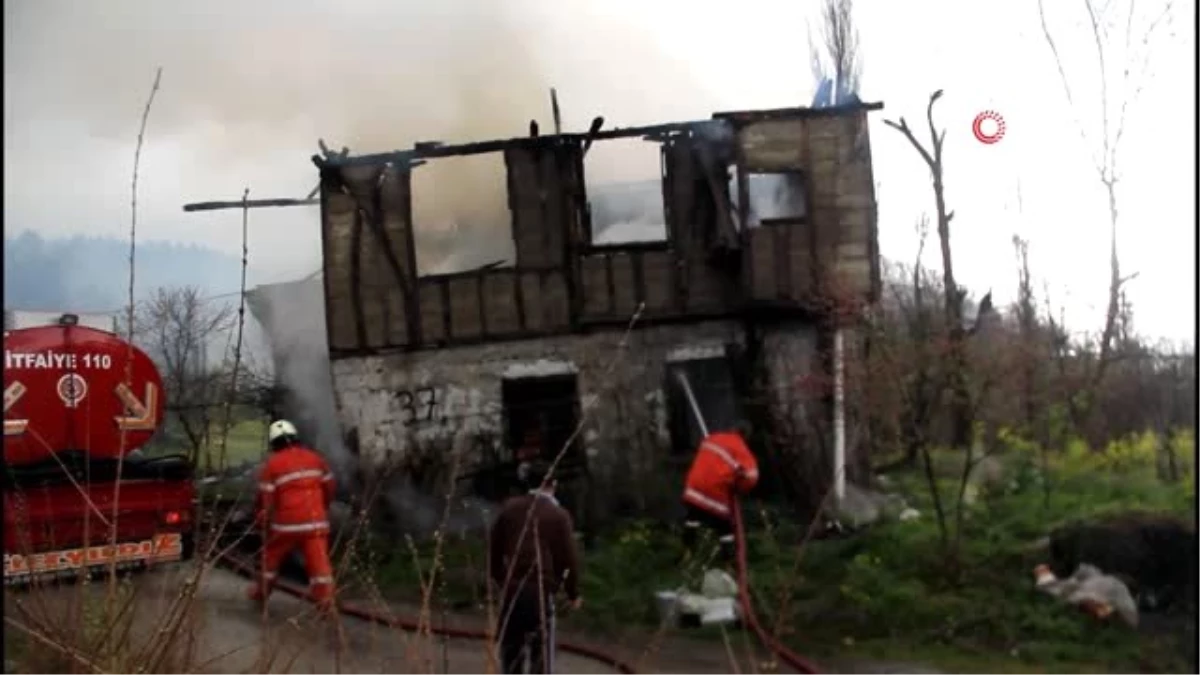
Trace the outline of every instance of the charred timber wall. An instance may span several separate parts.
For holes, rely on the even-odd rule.
[[[833,316],[875,301],[879,291],[878,243],[867,117],[878,105],[819,110],[797,109],[719,114],[709,120],[594,133],[521,138],[459,146],[424,144],[409,151],[315,160],[320,170],[326,332],[341,423],[356,437],[360,457],[375,465],[449,451],[455,438],[469,438],[463,491],[487,492],[485,473],[510,463],[538,386],[555,399],[536,424],[557,444],[584,414],[582,431],[569,452],[577,474],[564,497],[586,521],[623,513],[667,515],[678,506],[678,483],[695,446],[678,452],[689,414],[672,395],[667,373],[680,361],[693,364],[705,397],[720,398],[720,389],[744,386],[744,373],[723,376],[703,364],[741,350],[753,351],[769,413],[784,428],[771,430],[782,451],[813,454],[828,446],[828,396],[804,397],[803,388],[829,374],[821,354]],[[411,173],[441,157],[502,152],[515,257],[512,266],[433,275],[417,274]],[[598,246],[584,179],[584,157],[590,145],[614,138],[641,138],[661,147],[665,241]],[[617,348],[634,314],[639,316],[624,353]]]
[[[836,109],[805,109],[718,114],[713,120],[598,133],[522,138],[463,146],[425,146],[409,151],[319,161],[327,327],[332,358],[567,334],[626,322],[640,304],[644,323],[734,317],[754,305],[808,313],[824,313],[833,299],[842,304],[871,302],[878,293],[879,278],[875,199],[867,124],[868,105]],[[504,154],[509,208],[516,259],[512,267],[423,276],[417,274],[411,187],[412,172],[429,160],[490,152]],[[620,137],[642,138],[663,148],[662,195],[668,234],[663,242],[613,245],[593,245],[591,216],[584,181],[584,156],[589,145]],[[760,192],[796,208],[778,213],[754,205]]]

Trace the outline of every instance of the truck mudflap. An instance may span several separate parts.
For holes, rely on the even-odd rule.
[[[191,533],[172,532],[156,534],[149,539],[26,554],[4,553],[4,583],[6,587],[24,585],[34,582],[77,577],[81,575],[93,576],[101,575],[114,568],[119,572],[142,570],[161,564],[179,562],[193,557],[194,544]]]

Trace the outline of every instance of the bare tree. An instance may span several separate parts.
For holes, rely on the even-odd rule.
[[[1099,82],[1093,99],[1079,96],[1074,84],[1084,79],[1082,74],[1069,75],[1060,51],[1059,42],[1049,24],[1044,0],[1038,0],[1040,27],[1054,61],[1065,98],[1071,110],[1080,138],[1089,150],[1097,178],[1106,192],[1109,221],[1109,283],[1106,314],[1099,339],[1097,359],[1083,378],[1080,391],[1066,397],[1068,411],[1076,427],[1082,426],[1092,409],[1096,394],[1113,360],[1113,348],[1121,323],[1123,285],[1135,275],[1123,276],[1118,251],[1118,184],[1121,176],[1119,158],[1130,104],[1136,101],[1148,78],[1152,52],[1158,35],[1170,26],[1173,1],[1167,0],[1159,10],[1141,15],[1134,0],[1128,0],[1124,13],[1117,2],[1086,0],[1082,3],[1088,31],[1087,37],[1094,51],[1096,73],[1087,79]],[[1084,119],[1096,114],[1099,120],[1089,126]]]
[[[944,298],[943,310],[947,333],[947,341],[945,353],[945,377],[943,381],[952,395],[952,443],[959,447],[969,447],[972,433],[971,399],[966,383],[966,359],[964,351],[965,330],[962,321],[965,290],[960,289],[955,279],[950,239],[951,233],[950,225],[955,212],[948,210],[945,199],[943,154],[945,130],[939,131],[933,119],[933,107],[944,91],[938,90],[930,96],[926,113],[931,142],[928,148],[919,141],[903,116],[898,121],[885,120],[886,124],[902,133],[917,151],[930,171],[935,201],[938,235],[941,249],[942,279]]]
[[[220,363],[210,367],[207,356],[209,345],[216,336],[230,328],[234,316],[230,306],[214,304],[204,299],[199,288],[192,286],[156,289],[151,296],[140,304],[136,323],[138,343],[157,361],[167,392],[167,411],[175,419],[187,440],[190,459],[195,463],[206,444],[212,423],[212,409],[221,391],[223,379]]]
[[[823,0],[820,34],[820,39],[809,36],[810,54],[810,64],[814,78],[818,82],[832,75],[836,84],[838,95],[859,92],[862,62],[859,56],[859,34],[853,18],[853,0]]]

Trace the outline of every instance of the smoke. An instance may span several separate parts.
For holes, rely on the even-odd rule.
[[[213,0],[197,5],[149,0],[111,0],[105,3],[41,0],[5,4],[6,137],[46,120],[81,120],[93,137],[127,142],[145,95],[146,79],[156,65],[164,66],[164,83],[152,119],[154,137],[187,144],[189,165],[227,173],[232,164],[283,155],[294,158],[296,191],[306,190],[316,175],[307,157],[316,151],[316,138],[360,154],[412,147],[413,142],[435,140],[451,143],[527,135],[530,120],[537,119],[544,133],[552,129],[548,88],[557,87],[566,130],[582,131],[596,114],[604,115],[610,127],[708,115],[712,96],[701,89],[687,65],[665,56],[651,38],[605,4],[550,3],[533,0],[442,0],[438,2],[262,0],[253,3]],[[414,207],[418,236],[418,265],[423,273],[452,271],[513,256],[501,158],[434,160],[414,172]],[[269,178],[250,176],[260,186]]]
[[[345,443],[337,416],[326,337],[323,286],[319,276],[300,281],[258,287],[247,293],[247,303],[253,316],[263,328],[270,348],[276,380],[285,390],[282,414],[296,424],[305,442],[322,452],[330,462],[343,487],[351,487],[355,473],[355,462]]]
[[[253,315],[263,328],[270,346],[277,380],[285,391],[281,414],[295,423],[303,439],[326,457],[337,476],[340,487],[344,493],[357,494],[363,489],[358,477],[362,471],[376,471],[381,467],[363,467],[346,443],[337,414],[324,321],[324,301],[322,281],[317,275],[301,281],[257,287],[248,293],[248,304]],[[444,524],[449,533],[465,534],[487,526],[492,507],[483,500],[423,494],[403,472],[384,477],[380,495],[389,520],[397,532],[428,535]],[[447,500],[452,501],[447,512]]]

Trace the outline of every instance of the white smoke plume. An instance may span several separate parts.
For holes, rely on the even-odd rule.
[[[537,119],[543,134],[552,131],[549,88],[557,87],[566,131],[583,131],[595,115],[605,115],[607,128],[709,115],[711,96],[698,85],[691,67],[663,55],[653,40],[603,3],[558,3],[535,0],[440,0],[436,2],[361,0],[333,3],[310,0],[211,0],[200,5],[152,0],[110,0],[100,3],[63,0],[5,3],[6,137],[51,118],[84,120],[92,136],[125,142],[145,94],[145,74],[163,65],[164,85],[154,110],[153,134],[164,143],[187,138],[189,172],[202,165],[221,172],[231,164],[278,168],[267,158],[293,156],[297,172],[287,182],[296,193],[309,189],[316,174],[307,157],[316,151],[316,138],[359,154],[409,148],[418,141],[462,142],[527,135],[531,119]],[[504,177],[498,156],[434,161],[414,172],[414,209],[418,227],[419,265],[425,273],[465,268],[512,255]],[[624,163],[615,156],[605,165],[592,158],[587,167],[617,181]],[[271,176],[252,176],[257,197],[271,184]],[[439,241],[460,244],[452,252]]]

